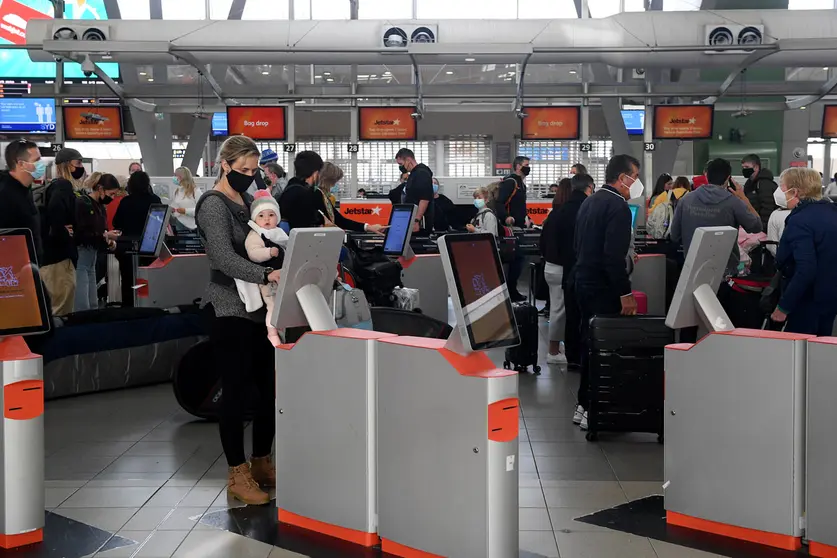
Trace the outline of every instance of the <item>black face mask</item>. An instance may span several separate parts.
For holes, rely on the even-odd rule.
[[[528,166],[525,166],[521,167],[521,173],[523,176],[527,176],[530,174],[531,168]]]
[[[245,193],[254,181],[254,176],[244,174],[231,169],[226,175],[227,181],[234,190],[239,193]]]
[[[409,172],[406,167],[402,164],[403,165],[399,165],[399,169],[401,174],[404,174]]]
[[[100,202],[101,204],[106,205],[110,204],[113,200],[112,196],[106,195],[105,195],[101,198]]]
[[[747,179],[751,178],[755,173],[755,169],[751,168],[742,168],[742,175]]]
[[[75,179],[79,179],[83,177],[85,173],[85,171],[84,167],[75,167],[71,172],[71,176]]]

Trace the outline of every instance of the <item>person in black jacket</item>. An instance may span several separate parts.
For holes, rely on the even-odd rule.
[[[38,210],[34,202],[31,188],[35,181],[43,178],[46,168],[36,144],[27,140],[17,140],[8,144],[5,150],[5,160],[8,170],[0,172],[0,228],[22,228],[31,230],[39,265],[43,260],[43,249],[41,225]]]
[[[500,223],[508,226],[522,228],[526,226],[527,209],[526,205],[527,193],[525,182],[525,177],[530,173],[530,158],[523,156],[517,156],[513,161],[513,172],[501,182],[495,206],[495,210]],[[524,264],[524,256],[519,249],[515,258],[510,264],[507,280],[507,284],[512,302],[520,302],[527,299],[518,291],[517,283],[522,272]]]
[[[399,183],[396,187],[389,191],[387,196],[393,205],[399,204],[403,203],[403,199],[405,186],[408,178],[409,178],[409,173],[402,173],[399,179]]]
[[[73,311],[76,286],[75,265],[78,257],[75,240],[73,238],[73,227],[75,223],[77,192],[81,188],[86,171],[82,162],[82,156],[76,149],[64,148],[58,152],[54,161],[57,177],[46,187],[43,198],[45,221],[42,225],[44,244],[44,259],[41,270],[42,280],[50,293],[54,316],[65,316]]]
[[[427,165],[417,163],[413,151],[403,147],[397,153],[395,158],[402,173],[409,172],[409,176],[405,185],[403,203],[416,205],[418,208],[413,232],[428,235],[433,231],[434,221],[434,206],[433,202],[434,196],[432,179],[434,174]]]
[[[770,170],[762,167],[761,159],[753,153],[742,158],[742,174],[747,180],[744,186],[744,193],[761,218],[763,231],[767,231],[770,215],[778,208],[774,199],[774,193],[778,187]]]
[[[552,328],[554,321],[559,329],[561,325],[557,315],[550,317],[550,347],[547,359],[552,359],[556,364],[569,363],[570,366],[577,367],[580,360],[580,338],[581,318],[573,283],[570,278],[575,266],[576,256],[574,247],[576,219],[582,204],[593,193],[594,183],[592,178],[585,174],[575,174],[570,182],[570,192],[562,204],[562,196],[555,196],[559,201],[559,207],[553,200],[553,209],[544,225],[541,237],[541,250],[545,260],[545,276],[550,288],[550,305],[553,310],[562,306],[565,310],[565,318],[564,331],[553,332]],[[553,338],[564,340],[565,354],[559,357],[557,343],[553,344]],[[556,299],[562,294],[562,299],[559,304]]]
[[[432,179],[433,185],[434,199],[433,203],[434,207],[434,231],[442,233],[446,232],[456,227],[456,209],[455,205],[448,197],[443,194],[439,193],[440,184],[435,177]]]
[[[133,273],[133,257],[123,251],[129,244],[129,242],[140,242],[149,210],[152,205],[161,203],[160,198],[153,193],[149,175],[143,171],[137,171],[130,175],[127,185],[128,194],[120,203],[113,220],[113,225],[115,230],[121,231],[122,249],[117,255],[120,267],[122,302],[123,307],[133,307],[135,277]]]
[[[76,205],[77,212],[74,234],[78,252],[78,261],[76,267],[76,290],[74,304],[74,312],[89,310],[98,308],[97,263],[99,252],[116,249],[115,239],[120,235],[107,232],[107,217],[105,206],[109,204],[120,189],[120,185],[116,177],[110,174],[101,174],[91,188],[91,193],[79,196]]]
[[[581,315],[581,381],[578,393],[578,402],[574,422],[577,418],[583,430],[587,428],[587,415],[585,410],[589,405],[587,389],[589,370],[587,343],[590,319],[597,315],[619,314],[636,315],[637,305],[632,292],[626,261],[632,240],[632,218],[627,201],[640,196],[645,192],[639,177],[640,165],[637,159],[628,155],[616,155],[610,159],[606,169],[606,185],[585,200],[577,214],[574,244],[576,257],[573,276],[576,295]]]
[[[316,188],[324,164],[320,155],[312,151],[302,151],[297,154],[294,160],[294,177],[289,180],[278,201],[280,206],[282,220],[288,222],[289,229],[319,227],[325,224],[325,217],[317,210],[320,206],[318,199],[319,195]]]
[[[330,162],[325,162],[320,173],[317,191],[317,210],[326,217],[325,226],[335,226],[347,231],[360,232],[371,232],[380,233],[383,228],[381,225],[373,225],[352,220],[343,216],[332,204],[330,196],[339,194],[339,187],[338,183],[343,177],[343,172],[341,168]]]

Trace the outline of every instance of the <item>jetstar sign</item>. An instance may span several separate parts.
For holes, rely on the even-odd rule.
[[[412,107],[361,107],[359,114],[359,137],[361,141],[380,140],[416,140],[416,122],[412,115],[416,110]]]
[[[386,226],[389,222],[392,207],[388,200],[376,200],[372,201],[354,200],[341,200],[340,205],[340,214],[351,220],[372,225],[379,225]]]
[[[26,45],[26,28],[30,20],[37,19],[50,19],[49,15],[29,7],[15,0],[3,0],[0,4],[0,38],[4,39],[13,44],[20,45]]]

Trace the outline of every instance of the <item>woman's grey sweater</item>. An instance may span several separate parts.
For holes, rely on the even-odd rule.
[[[205,238],[203,239],[206,253],[209,260],[210,269],[219,271],[230,278],[257,284],[264,284],[264,268],[239,255],[235,249],[236,245],[243,248],[247,232],[233,216],[225,201],[216,195],[212,195],[206,192],[196,215],[196,221]],[[212,304],[216,317],[237,317],[265,322],[265,308],[253,313],[247,312],[234,284],[226,286],[209,281],[203,302]],[[241,211],[249,214],[247,206],[235,204]]]

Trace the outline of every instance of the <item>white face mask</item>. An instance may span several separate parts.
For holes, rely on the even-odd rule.
[[[774,193],[774,200],[777,206],[783,209],[788,209],[788,200],[786,196],[786,193],[781,190],[781,187],[777,187]]]
[[[630,198],[631,200],[639,198],[643,196],[644,192],[644,186],[641,180],[638,178],[630,185]]]

